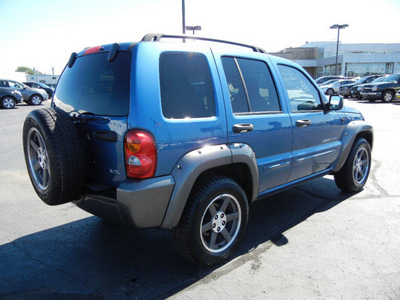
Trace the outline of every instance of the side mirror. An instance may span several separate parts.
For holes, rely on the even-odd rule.
[[[328,103],[330,111],[331,110],[339,110],[343,108],[343,98],[341,96],[335,95],[331,95],[329,99],[329,103]]]

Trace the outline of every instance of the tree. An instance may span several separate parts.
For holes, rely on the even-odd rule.
[[[24,72],[28,75],[35,75],[34,72],[34,70],[28,67],[23,66],[19,66],[16,70],[16,72]],[[36,75],[44,75],[41,72],[37,71],[36,70]]]

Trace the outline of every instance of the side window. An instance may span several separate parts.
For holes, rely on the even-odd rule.
[[[18,89],[23,89],[23,86],[16,82],[10,81],[8,82],[10,87]]]
[[[287,66],[283,65],[279,65],[278,67],[283,79],[288,97],[289,98],[292,112],[300,112],[305,111],[320,110],[323,108],[319,92],[315,87],[303,73],[297,69]]]
[[[215,104],[213,86],[209,67],[205,56],[197,53],[173,52],[165,52],[160,57],[160,82],[162,110],[165,117],[173,119],[196,118],[211,117],[215,115]]]
[[[228,85],[233,113],[264,112],[273,112],[280,111],[280,106],[275,86],[272,79],[271,74],[267,66],[264,62],[255,60],[229,57],[223,57],[222,61]]]

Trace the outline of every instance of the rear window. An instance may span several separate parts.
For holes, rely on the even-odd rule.
[[[125,116],[129,113],[130,83],[131,53],[121,51],[113,62],[107,62],[108,52],[78,57],[75,62],[72,68],[66,67],[57,85],[54,103],[68,112],[75,110],[84,113],[89,113],[97,115],[118,116]]]

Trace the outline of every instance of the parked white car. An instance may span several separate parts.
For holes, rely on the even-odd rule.
[[[331,84],[320,86],[321,90],[327,95],[339,94],[339,90],[340,86],[352,83],[356,81],[357,80],[351,79],[341,79],[343,80],[339,80],[329,83]]]

